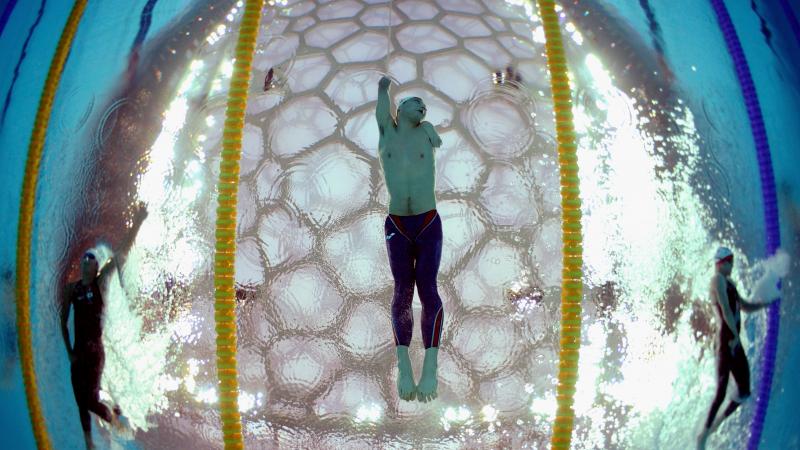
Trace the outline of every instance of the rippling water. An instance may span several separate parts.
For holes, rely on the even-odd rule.
[[[342,0],[329,4],[290,0],[266,7],[257,47],[244,131],[239,198],[237,263],[240,399],[246,442],[252,448],[419,448],[545,448],[555,407],[561,266],[560,195],[552,113],[541,25],[533,10],[500,1],[395,2],[391,11],[382,2]],[[684,71],[687,56],[668,57],[694,45],[674,29],[678,6],[651,8],[649,32],[659,31],[674,78],[653,72],[657,55],[631,7],[588,3],[589,16],[566,4],[563,13],[574,93],[584,219],[585,291],[580,377],[576,397],[575,448],[684,448],[693,441],[713,396],[715,315],[706,295],[712,248],[725,243],[737,251],[736,281],[748,292],[755,281],[748,271],[760,258],[761,216],[742,213],[760,208],[755,165],[729,63],[696,57]],[[66,244],[86,230],[79,225],[124,216],[128,204],[145,200],[150,213],[119,276],[108,285],[104,341],[108,357],[103,383],[104,396],[121,404],[136,434],[113,438],[112,448],[217,448],[221,439],[215,389],[212,257],[216,194],[225,106],[239,11],[221,0],[212,25],[205,27],[176,7],[143,51],[144,66],[129,83],[105,71],[105,83],[85,86],[91,53],[112,31],[99,18],[108,9],[89,10],[65,75],[46,149],[37,226],[35,330],[39,384],[59,393],[42,397],[52,436],[67,449],[81,440],[51,298],[60,266],[70,263]],[[376,152],[378,137],[374,114],[377,81],[383,73],[393,78],[392,100],[420,95],[444,143],[437,151],[437,208],[443,220],[444,244],[439,284],[446,315],[440,363],[440,399],[428,405],[397,399],[389,304],[393,287],[381,231],[388,201]],[[733,416],[711,443],[720,448],[739,448],[738,429],[746,430],[752,406]],[[765,324],[760,314],[744,323],[755,384]],[[782,442],[798,442],[779,412],[771,410],[767,423]],[[785,199],[789,249],[797,245],[797,214],[788,195]],[[691,20],[715,33],[709,10],[693,3]],[[421,368],[422,348],[417,328],[411,351],[413,366]],[[787,110],[797,110],[796,90],[791,97],[769,99]],[[785,329],[798,320],[795,306],[785,301]],[[786,285],[788,298],[795,294],[796,262]],[[108,444],[105,430],[95,440]],[[786,389],[778,376],[776,393]]]

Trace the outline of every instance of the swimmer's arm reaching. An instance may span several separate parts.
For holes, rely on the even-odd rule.
[[[143,222],[147,216],[147,211],[144,203],[137,204],[137,209],[134,214],[132,226],[125,239],[120,245],[114,255],[113,255],[106,261],[104,263],[100,270],[99,278],[102,280],[122,263],[121,259],[124,259],[131,247],[135,238],[136,237]]]
[[[752,312],[760,310],[765,308],[771,305],[776,299],[772,299],[774,300],[764,303],[754,303],[743,299],[740,301],[742,308],[742,310],[748,312]]]
[[[61,327],[62,335],[69,358],[71,362],[74,360],[74,352],[71,343],[68,327],[68,321],[71,305],[71,295],[74,284],[69,282],[63,289],[61,300],[62,301],[60,311]]]
[[[713,289],[717,301],[720,305],[724,321],[734,336],[734,341],[739,342],[739,333],[737,329],[734,314],[730,307],[726,289],[726,281],[724,276],[718,273],[714,277],[712,282],[713,284]]]
[[[386,129],[394,124],[394,121],[391,115],[390,108],[390,99],[388,93],[388,89],[391,82],[389,78],[383,76],[379,82],[378,99],[376,109],[376,118],[381,136],[383,136]]]

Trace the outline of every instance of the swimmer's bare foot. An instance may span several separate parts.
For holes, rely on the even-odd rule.
[[[437,360],[438,354],[438,347],[433,347],[426,349],[421,378],[417,387],[417,399],[422,402],[428,402],[434,400],[438,395],[437,391],[438,385],[437,372],[438,364]]]
[[[122,414],[121,410],[119,406],[115,406],[112,411],[112,418],[110,423],[114,430],[117,432],[125,431],[127,427],[123,421],[124,417]]]
[[[84,432],[84,437],[86,448],[88,450],[93,450],[96,448],[95,447],[92,440],[91,432],[85,431]]]
[[[706,447],[706,443],[710,433],[710,429],[704,429],[698,437],[697,444],[697,450],[705,450]]]
[[[416,386],[414,385],[413,372],[408,352],[408,346],[397,346],[398,370],[399,368],[397,383],[399,397],[403,400],[410,401],[414,400],[416,393]]]

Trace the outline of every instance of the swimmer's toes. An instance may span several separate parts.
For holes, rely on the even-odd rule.
[[[405,385],[399,387],[398,392],[400,398],[407,401],[413,401],[416,395],[416,387],[412,384],[411,386]]]

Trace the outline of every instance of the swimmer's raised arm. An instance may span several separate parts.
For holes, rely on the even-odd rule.
[[[147,216],[147,209],[143,203],[139,203],[134,213],[132,226],[124,240],[115,251],[115,253],[101,266],[99,278],[103,279],[107,275],[116,267],[121,264],[123,258],[124,259],[131,247],[136,237],[143,222]]]
[[[376,117],[381,135],[383,135],[386,129],[394,123],[390,110],[390,99],[388,94],[388,90],[391,80],[385,76],[380,79],[378,86],[378,99],[376,109]]]

